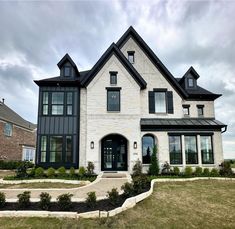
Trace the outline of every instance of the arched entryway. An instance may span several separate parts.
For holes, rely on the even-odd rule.
[[[127,139],[124,137],[120,135],[116,134],[110,134],[102,139],[101,142],[101,170],[104,171],[126,171],[127,169]]]

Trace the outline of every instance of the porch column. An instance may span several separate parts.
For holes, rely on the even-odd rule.
[[[181,136],[182,146],[182,159],[183,167],[187,166],[186,165],[185,151],[185,146],[184,135]]]
[[[198,157],[198,166],[200,166],[201,168],[202,164],[201,151],[201,150],[200,135],[197,135],[197,143]]]

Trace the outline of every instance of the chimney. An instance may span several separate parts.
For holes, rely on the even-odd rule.
[[[2,100],[3,105],[5,100],[3,97]]]

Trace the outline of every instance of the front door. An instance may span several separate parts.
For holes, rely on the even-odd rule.
[[[102,140],[101,147],[101,167],[102,171],[126,171],[127,169],[127,140],[123,137],[119,135],[109,135]]]

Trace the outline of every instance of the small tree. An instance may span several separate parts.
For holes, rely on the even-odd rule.
[[[81,177],[84,177],[86,173],[86,171],[85,167],[81,166],[82,167],[79,167],[78,175]]]
[[[157,157],[157,149],[156,144],[153,148],[153,152],[151,156],[151,162],[149,168],[149,175],[158,175],[159,173],[159,167]]]
[[[62,194],[57,197],[57,199],[58,205],[61,210],[69,210],[72,205],[71,196],[72,198],[73,194],[67,193],[66,194]]]
[[[89,161],[88,163],[87,170],[87,174],[89,175],[93,175],[94,173],[94,169],[95,167],[93,162]]]
[[[28,177],[28,175],[27,170],[29,166],[27,162],[23,162],[21,163],[20,163],[16,170],[16,177],[19,178],[24,178]]]
[[[48,210],[50,208],[51,200],[51,195],[50,197],[49,193],[45,192],[42,192],[40,195],[40,200],[39,204],[41,209],[46,210]]]
[[[86,203],[89,208],[94,208],[97,202],[96,193],[94,192],[88,192],[87,194]]]
[[[0,193],[0,208],[3,208],[5,204],[6,200],[5,193],[1,192]]]
[[[117,190],[117,188],[112,188],[112,190],[107,192],[107,196],[109,200],[110,204],[115,206],[118,202],[119,200],[119,194]]]
[[[138,159],[133,167],[133,176],[138,176],[142,175],[142,164],[140,160]]]
[[[71,177],[75,177],[75,168],[74,167],[70,167],[70,171],[69,172]]]
[[[18,203],[20,208],[25,208],[29,206],[30,204],[30,193],[32,192],[28,191],[24,191],[23,193],[17,195],[18,199]]]

